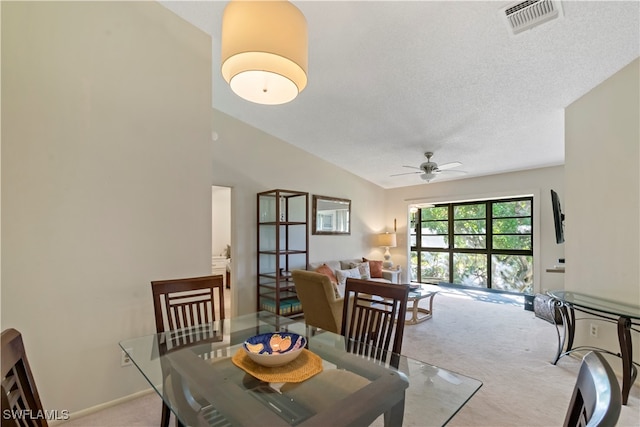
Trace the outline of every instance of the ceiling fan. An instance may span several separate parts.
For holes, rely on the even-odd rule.
[[[409,166],[402,166],[406,168],[417,169],[419,170],[415,172],[410,172],[391,175],[392,176],[397,176],[411,174],[422,174],[421,178],[427,182],[431,181],[441,173],[455,172],[456,173],[467,173],[463,171],[452,171],[451,169],[461,166],[463,164],[459,162],[452,162],[439,165],[436,163],[431,161],[431,157],[433,156],[434,152],[425,152],[424,155],[427,159],[427,161],[422,163],[419,167]]]

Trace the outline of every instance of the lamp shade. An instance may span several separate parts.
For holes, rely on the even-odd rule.
[[[249,1],[235,0],[228,3],[223,12],[221,42],[221,71],[224,78],[237,95],[251,102],[270,105],[282,104],[291,101],[306,87],[308,63],[308,41],[306,20],[301,11],[288,1]]]
[[[376,238],[376,242],[377,246],[384,247],[396,247],[397,242],[396,241],[396,234],[394,233],[380,233],[382,234],[378,234]]]

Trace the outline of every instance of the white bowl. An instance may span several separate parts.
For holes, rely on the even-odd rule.
[[[255,362],[263,366],[270,367],[282,366],[296,359],[304,348],[306,344],[306,338],[298,334],[289,332],[275,332],[257,335],[249,338],[244,342],[243,347],[249,357]]]

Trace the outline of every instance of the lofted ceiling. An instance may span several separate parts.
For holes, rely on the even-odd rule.
[[[463,173],[441,174],[434,182],[564,164],[564,108],[640,56],[640,3],[636,1],[562,1],[562,16],[514,36],[498,11],[514,2],[488,1],[293,1],[307,18],[309,38],[308,86],[292,103],[276,106],[255,105],[234,95],[220,74],[220,28],[225,1],[162,1],[163,6],[212,36],[213,107],[387,189],[424,183],[418,174],[389,176],[412,171],[402,166],[418,166],[425,161],[424,151],[433,151],[435,163],[461,162]]]

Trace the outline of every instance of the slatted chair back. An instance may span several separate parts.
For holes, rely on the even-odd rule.
[[[2,394],[1,398],[2,418],[1,426],[35,426],[44,427],[48,426],[46,417],[28,361],[21,333],[14,329],[7,329],[1,333],[1,340]]]
[[[211,323],[225,318],[224,307],[224,288],[222,275],[207,276],[190,278],[153,281],[151,283],[156,323],[156,329],[157,333]]]
[[[223,341],[222,322],[218,322],[218,328],[214,327],[214,321],[225,319],[224,302],[224,281],[222,275],[212,275],[199,277],[152,281],[151,285],[152,291],[157,333],[162,334],[159,339],[159,353],[163,355],[187,346],[191,347],[203,358],[207,359],[211,357],[211,343]],[[164,376],[163,384],[163,393],[172,395],[174,401],[186,400],[181,396],[184,392],[188,397],[189,405],[193,407],[193,414],[194,418],[202,410],[202,406],[197,403],[197,397],[191,396],[190,391],[184,388],[176,378],[170,382],[172,367],[162,359],[163,372]],[[169,407],[163,402],[161,422],[161,427],[167,427],[171,413]]]
[[[602,354],[592,351],[584,355],[564,422],[564,427],[612,427],[616,425],[621,412],[622,402],[620,387],[614,372]]]
[[[391,284],[349,278],[346,282],[342,322],[342,334],[346,338],[347,351],[392,364],[397,367],[402,346],[409,287],[405,285]]]

